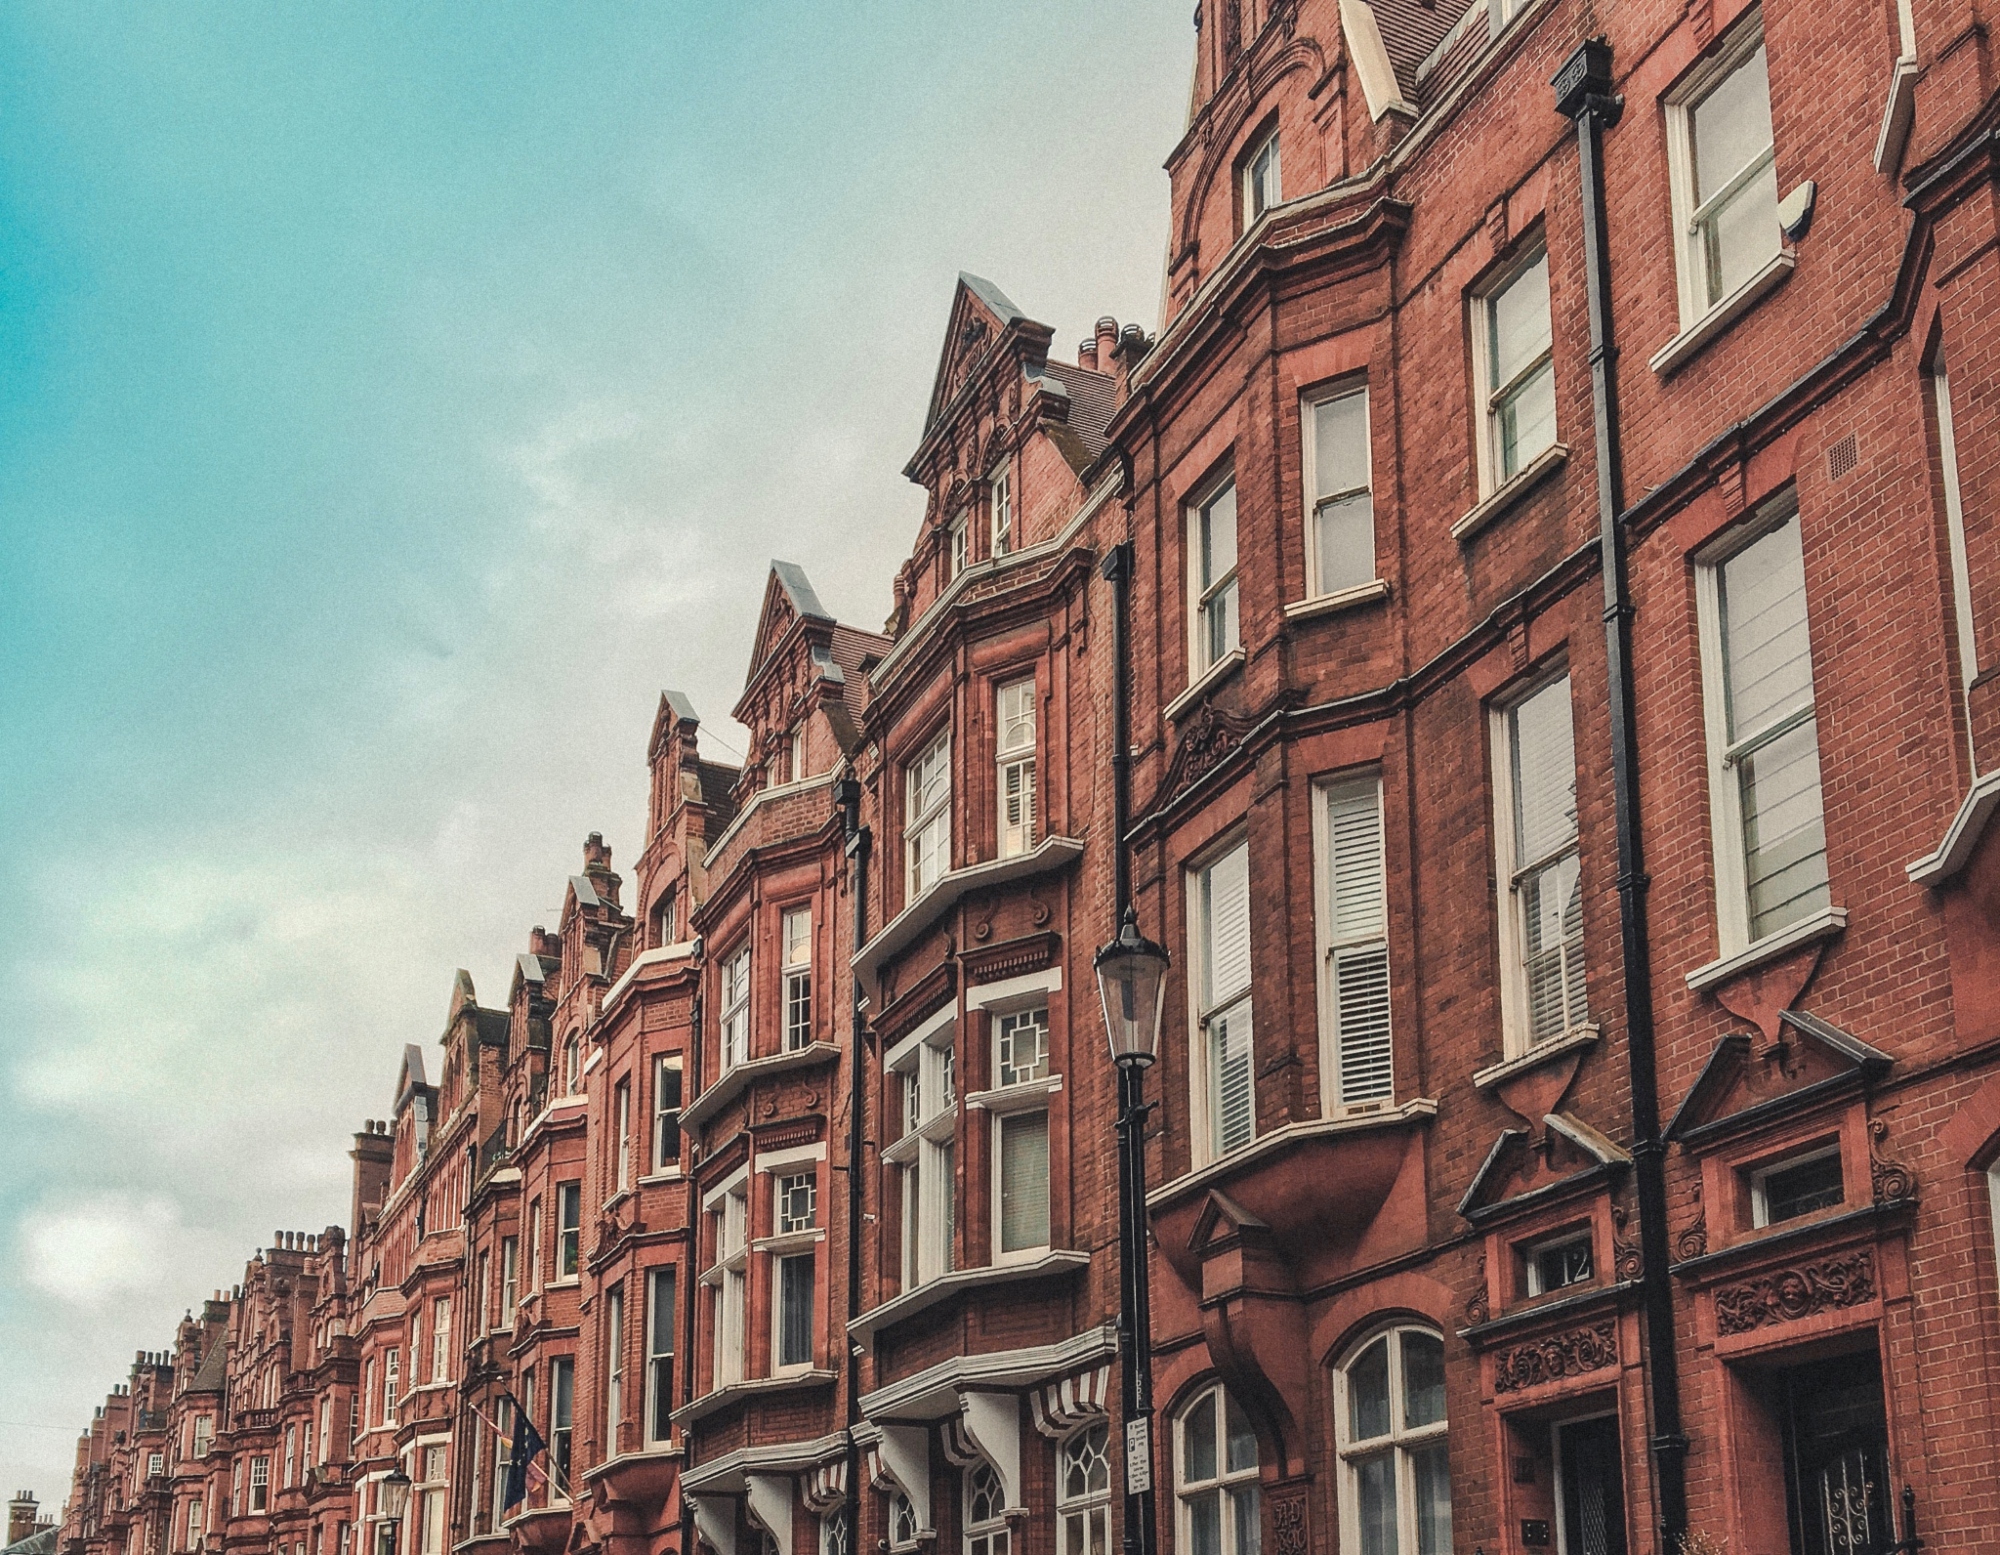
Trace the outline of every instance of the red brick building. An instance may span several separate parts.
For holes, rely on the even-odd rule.
[[[473,1545],[572,1555],[1100,1554],[1124,1533],[1114,1097],[1090,955],[1114,930],[1113,706],[1130,696],[1135,908],[1174,959],[1146,1132],[1159,1542],[1185,1555],[1669,1550],[1685,1529],[1745,1553],[1864,1551],[1985,1548],[2000,1507],[2000,987],[1996,985],[2000,580],[2000,102],[1977,9],[1895,0],[1857,15],[1800,4],[1204,0],[1188,133],[1169,153],[1171,236],[1159,332],[1103,321],[1072,363],[997,286],[961,277],[910,478],[926,496],[882,633],[837,622],[796,566],[772,565],[736,717],[752,738],[740,767],[704,757],[696,709],[666,692],[650,738],[648,825],[629,897],[594,835],[553,932],[534,930],[499,1009],[459,973],[439,1046],[406,1049],[389,1118],[356,1135],[351,1235],[284,1236],[111,1397],[79,1448],[64,1554],[439,1555]],[[550,1444],[519,1506],[503,1494],[517,1405]],[[1130,674],[1115,665],[1106,554],[1131,544]]]

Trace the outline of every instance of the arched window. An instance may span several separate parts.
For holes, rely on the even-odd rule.
[[[577,1037],[571,1036],[566,1043],[564,1065],[565,1095],[573,1095],[578,1092],[580,1084],[580,1045]]]
[[[1009,1532],[1003,1516],[1005,1498],[999,1477],[990,1464],[981,1459],[964,1472],[964,1555],[1009,1555]]]
[[[1108,1423],[1101,1421],[1072,1433],[1058,1447],[1057,1500],[1059,1535],[1059,1555],[1108,1555],[1109,1462],[1108,1457]]]
[[[1451,1555],[1452,1541],[1443,1344],[1436,1332],[1410,1326],[1376,1334],[1357,1347],[1338,1371],[1335,1404],[1338,1447],[1342,1462],[1343,1550],[1360,1555]]]
[[[889,1512],[889,1540],[892,1550],[915,1547],[918,1531],[914,1510],[908,1498],[900,1490],[891,1494]]]
[[[1239,1406],[1219,1384],[1202,1394],[1182,1412],[1177,1423],[1176,1469],[1180,1548],[1188,1555],[1260,1555],[1260,1528],[1257,1443],[1249,1421]]]

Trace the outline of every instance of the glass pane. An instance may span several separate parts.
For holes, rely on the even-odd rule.
[[[1782,234],[1777,221],[1777,189],[1775,163],[1768,163],[1710,215],[1704,234],[1708,270],[1709,304],[1718,303],[1750,279],[1780,248]]]
[[[1796,517],[1763,536],[1724,563],[1718,573],[1730,741],[1741,740],[1811,700],[1813,686],[1800,531]]]
[[[1252,1003],[1246,999],[1209,1019],[1210,1059],[1215,1146],[1218,1153],[1226,1153],[1250,1142],[1255,1134]]]
[[[1691,117],[1697,204],[1710,198],[1773,142],[1765,48],[1760,44],[1756,51],[1695,107]]]
[[[1407,1429],[1443,1422],[1446,1414],[1443,1347],[1441,1339],[1433,1335],[1406,1331],[1401,1336],[1403,1366],[1404,1424]]]
[[[1439,1442],[1411,1453],[1416,1511],[1418,1555],[1452,1555],[1452,1527],[1448,1451],[1445,1442]]]
[[[1520,890],[1524,940],[1524,967],[1528,992],[1530,1040],[1540,1041],[1559,1036],[1585,1019],[1579,860],[1574,853],[1523,881]]]
[[[1388,1336],[1371,1343],[1349,1367],[1347,1373],[1350,1410],[1350,1433],[1352,1440],[1359,1442],[1385,1435],[1390,1431]]]
[[[1362,1555],[1398,1555],[1398,1538],[1394,1454],[1386,1452],[1357,1462],[1355,1471],[1358,1496],[1357,1517]]]
[[[1183,1419],[1183,1480],[1191,1484],[1217,1478],[1216,1412],[1219,1395],[1212,1393],[1199,1402]]]
[[[1061,1555],[1088,1555],[1089,1548],[1085,1531],[1085,1517],[1080,1513],[1069,1513],[1062,1518]]]
[[[1320,498],[1367,488],[1371,485],[1368,437],[1367,397],[1364,390],[1318,402],[1314,407],[1315,497]]]
[[[1384,945],[1337,953],[1334,968],[1340,1097],[1343,1105],[1389,1096],[1393,1090],[1393,1061],[1388,951]]]
[[[1511,711],[1517,868],[1547,856],[1577,835],[1576,777],[1569,679],[1566,675],[1529,697]]]
[[[1048,1149],[1046,1113],[1035,1113],[1006,1117],[1001,1120],[1001,1251],[1010,1252],[1046,1246],[1049,1238]]]
[[[1226,1448],[1226,1471],[1231,1474],[1255,1470],[1258,1462],[1257,1444],[1254,1431],[1247,1417],[1234,1398],[1226,1398],[1227,1435]]]
[[[1815,723],[1809,721],[1756,750],[1739,765],[1751,938],[1757,939],[1816,911],[1829,901],[1822,804]]]
[[[1552,362],[1545,363],[1509,394],[1498,408],[1499,478],[1504,481],[1519,473],[1555,441],[1555,401]]]
[[[1213,1490],[1187,1500],[1190,1555],[1222,1555],[1220,1492]]]
[[[1372,581],[1375,575],[1374,532],[1371,495],[1365,490],[1348,497],[1324,503],[1317,512],[1315,542],[1318,570],[1318,593],[1326,594]]]
[[[781,1299],[780,1365],[809,1364],[812,1358],[812,1334],[814,1295],[814,1259],[809,1255],[781,1260]]]
[[[1259,1491],[1255,1485],[1228,1492],[1233,1514],[1235,1545],[1235,1555],[1257,1555],[1261,1547],[1260,1507]]]
[[[1763,1182],[1767,1224],[1774,1224],[1841,1205],[1845,1200],[1841,1157],[1836,1153],[1770,1172]]]
[[[1247,845],[1239,845],[1203,872],[1205,951],[1204,959],[1205,1006],[1212,1008],[1248,986],[1250,979],[1250,936],[1248,894]]]
[[[1201,533],[1202,570],[1200,584],[1204,592],[1235,568],[1237,551],[1236,526],[1236,490],[1232,481],[1208,501],[1202,510]]]
[[[1233,579],[1203,606],[1203,632],[1204,658],[1201,667],[1207,668],[1235,650],[1239,641],[1237,609],[1238,590]]]
[[[1547,261],[1545,254],[1523,270],[1490,299],[1492,367],[1491,388],[1496,392],[1516,378],[1526,367],[1551,346],[1550,306]]]

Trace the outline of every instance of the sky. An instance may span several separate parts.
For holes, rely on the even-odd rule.
[[[989,276],[1070,352],[1101,313],[1156,329],[1167,222],[1164,159],[1183,128],[1194,34],[1187,0],[756,0],[639,4],[149,6],[18,1],[0,9],[0,987],[0,1486],[59,1502],[92,1407],[278,1229],[317,1231],[347,1216],[349,1135],[388,1110],[402,1044],[437,1041],[456,967],[494,1004],[532,924],[551,922],[593,829],[629,864],[642,841],[645,742],[662,688],[688,692],[724,760],[769,560],[798,561],[841,619],[879,626],[923,501],[899,472],[916,446],[958,270]]]

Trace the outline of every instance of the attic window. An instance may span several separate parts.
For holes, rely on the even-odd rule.
[[[1278,130],[1274,127],[1245,157],[1242,166],[1244,225],[1246,229],[1257,221],[1265,211],[1282,202]]]
[[[1826,1209],[1840,1207],[1845,1198],[1841,1158],[1837,1143],[1791,1157],[1750,1174],[1752,1226],[1761,1228],[1804,1217]]]

